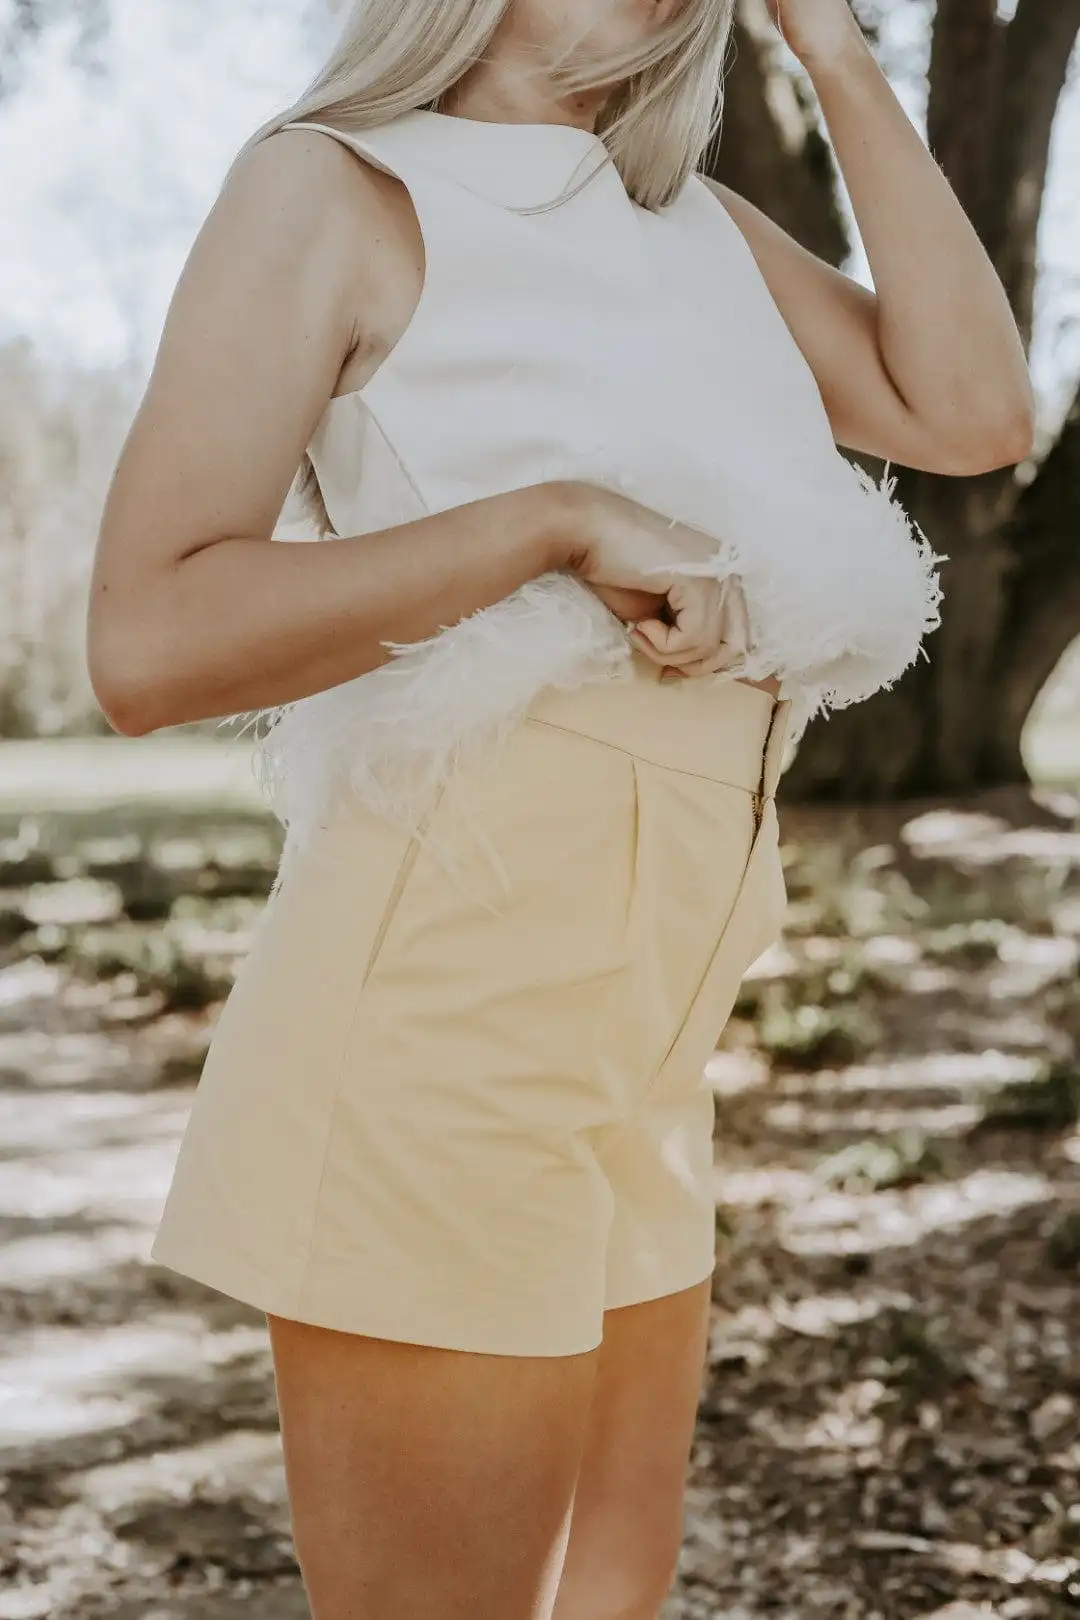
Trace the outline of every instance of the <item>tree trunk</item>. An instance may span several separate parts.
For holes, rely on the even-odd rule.
[[[1078,393],[1060,437],[1036,479],[1020,500],[1005,534],[1014,568],[995,658],[988,705],[997,717],[987,741],[984,769],[990,775],[1002,775],[1038,695],[1068,647],[1080,632],[1080,397]]]
[[[903,473],[899,494],[938,552],[943,553],[944,619],[921,660],[893,690],[811,726],[785,784],[787,796],[837,802],[888,801],[1025,782],[1021,735],[1037,695],[1080,628],[1080,400],[1059,442],[1025,492],[1009,472],[966,481]],[[974,222],[1003,280],[1025,341],[1030,337],[1035,295],[1038,235],[1054,119],[1080,25],[1080,0],[1018,0],[1012,22],[1002,21],[997,0],[938,0],[934,16],[927,126],[934,154]],[[765,35],[752,25],[760,0],[743,0],[736,59],[729,80],[724,135],[709,171],[762,207],[804,245],[836,265],[847,252],[831,156],[790,80],[778,70]]]
[[[1008,292],[1024,340],[1030,342],[1036,299],[1039,227],[1044,199],[1053,127],[1080,29],[1080,0],[1018,0],[1015,18],[1005,32],[1000,54],[995,120],[985,165],[992,182],[977,217],[980,233]]]
[[[1014,560],[996,518],[1003,500],[1001,477],[956,481],[908,475],[902,494],[937,550],[949,554],[940,571],[949,606],[923,657],[893,690],[811,727],[784,787],[789,797],[834,801],[882,801],[972,790],[993,781],[1023,780],[1018,732],[1012,757],[990,747],[997,725],[986,699],[997,669],[999,645]],[[994,773],[987,774],[990,753],[994,756]]]
[[[846,258],[849,246],[837,199],[836,174],[831,153],[787,75],[776,70],[770,41],[740,21],[733,33],[732,64],[725,81],[723,136],[707,155],[703,172],[768,210],[771,217],[806,248],[836,266]]]

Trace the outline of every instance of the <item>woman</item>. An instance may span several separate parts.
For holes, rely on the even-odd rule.
[[[264,1309],[270,1321],[296,1541],[316,1620],[644,1620],[659,1613],[680,1545],[683,1480],[702,1368],[714,1250],[710,1098],[701,1073],[747,966],[778,931],[783,899],[773,798],[784,728],[894,680],[936,620],[935,560],[890,498],[841,458],[836,443],[943,474],[976,474],[1026,456],[1034,410],[1024,360],[1003,294],[967,222],[865,49],[845,0],[784,0],[777,21],[817,89],[875,272],[875,295],[814,260],[744,200],[693,175],[713,123],[731,0],[359,0],[331,62],[301,103],[244,148],[193,251],[107,504],[93,594],[89,649],[97,693],[114,726],[131,734],[218,714],[270,711],[266,750],[289,835],[282,877],[213,1044],[154,1254],[163,1262]],[[298,466],[326,543],[267,545]]]

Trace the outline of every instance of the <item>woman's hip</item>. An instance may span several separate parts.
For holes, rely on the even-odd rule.
[[[569,691],[548,689],[533,703],[526,722],[552,726],[615,748],[643,762],[768,797],[774,795],[779,776],[790,706],[761,686],[722,678],[690,679],[669,675],[635,653],[630,680],[593,684]]]
[[[609,1067],[608,1056],[645,1075],[655,1052],[667,1051],[700,994],[720,1007],[739,977],[779,929],[783,896],[773,804],[784,714],[768,695],[746,686],[639,681],[543,698],[493,758],[457,772],[418,837],[399,832],[361,807],[343,806],[292,866],[269,906],[219,1029],[218,1045],[258,1046],[262,1061],[275,1065],[287,1050],[307,1053],[306,1064],[335,1061],[357,1027],[424,1030],[436,1046],[466,1052],[477,1032],[537,1078]],[[727,935],[722,985],[711,972]],[[617,1032],[640,1027],[636,1047]],[[298,1032],[315,1014],[318,1030]]]

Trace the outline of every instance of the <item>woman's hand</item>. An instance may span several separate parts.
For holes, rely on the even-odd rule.
[[[863,36],[847,0],[766,0],[767,9],[775,25],[788,46],[801,61],[834,59],[853,47],[864,48]]]
[[[572,484],[564,487],[569,502],[568,517],[573,540],[567,564],[619,618],[635,626],[631,640],[656,665],[679,669],[685,674],[706,675],[730,668],[747,647],[748,631],[741,593],[718,579],[680,572],[685,568],[708,563],[718,549],[714,537],[664,517],[628,498],[594,485]]]
[[[663,617],[666,610],[666,595],[652,591],[634,590],[591,585],[593,592],[615,616],[629,626],[635,626],[642,622]]]

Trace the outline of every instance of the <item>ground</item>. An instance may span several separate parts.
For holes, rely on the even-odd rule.
[[[1062,796],[1037,804],[1020,794],[994,802],[838,819],[788,811],[784,819],[792,919],[786,940],[758,965],[709,1074],[717,1094],[718,1265],[714,1328],[689,1487],[685,1553],[668,1620],[1062,1620],[1080,1613],[1080,1126],[1080,807]],[[147,1250],[208,1036],[273,868],[275,836],[250,799],[244,760],[191,748],[92,744],[54,752],[5,748],[0,797],[0,1573],[0,1620],[302,1620],[306,1612],[291,1556],[265,1331],[257,1315],[146,1264]]]

